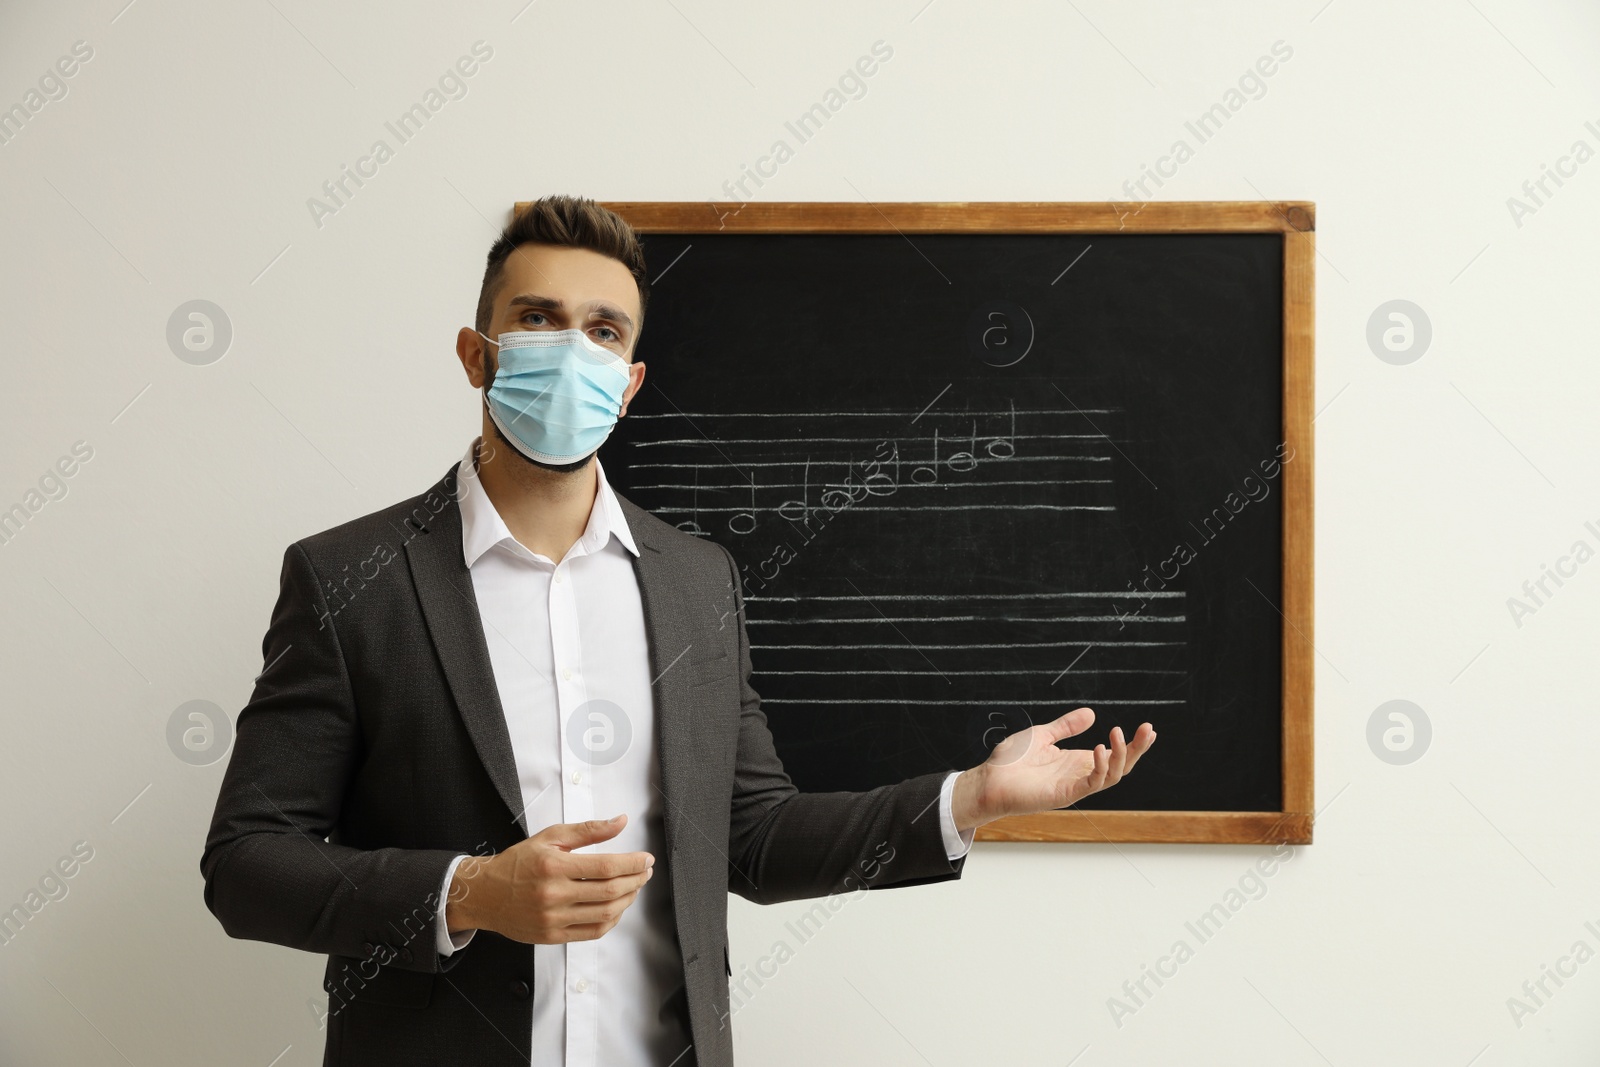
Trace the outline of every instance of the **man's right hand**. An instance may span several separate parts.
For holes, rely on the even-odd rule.
[[[646,852],[577,854],[571,850],[613,839],[626,825],[625,814],[609,820],[554,825],[489,858],[464,858],[453,875],[446,907],[446,923],[450,933],[483,928],[524,943],[554,944],[597,939],[613,928],[652,873],[654,857]]]

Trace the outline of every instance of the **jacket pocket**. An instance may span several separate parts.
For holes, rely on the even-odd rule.
[[[687,683],[691,689],[725,679],[735,678],[735,657],[726,654],[701,659],[691,659],[686,663]]]
[[[329,1014],[335,1014],[346,1004],[353,1002],[379,1004],[397,1007],[420,1008],[429,1005],[437,976],[432,972],[409,971],[376,966],[372,961],[342,956],[330,956],[323,984],[329,999]]]

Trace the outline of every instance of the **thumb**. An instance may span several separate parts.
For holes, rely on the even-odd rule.
[[[1095,715],[1091,708],[1080,707],[1043,726],[1043,728],[1051,744],[1084,732],[1095,722]]]
[[[612,839],[625,827],[627,818],[624,813],[609,820],[591,820],[575,823],[551,825],[537,835],[544,842],[566,850],[570,850]]]

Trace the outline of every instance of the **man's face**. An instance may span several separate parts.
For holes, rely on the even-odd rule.
[[[457,351],[474,387],[484,391],[492,384],[497,364],[499,334],[508,332],[581,329],[597,344],[617,353],[630,364],[630,381],[622,397],[622,414],[642,383],[646,365],[634,362],[633,355],[642,319],[637,286],[628,268],[617,260],[587,249],[528,243],[521,245],[506,259],[486,338],[466,327],[458,335]],[[505,442],[510,453],[533,465],[556,471],[576,471],[586,466],[592,456],[570,464],[552,465],[529,459]],[[500,441],[505,439],[491,419],[485,425]]]

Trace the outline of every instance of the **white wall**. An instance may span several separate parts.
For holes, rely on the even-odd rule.
[[[879,39],[894,57],[758,195],[793,200],[1099,200],[1115,196],[1280,39],[1294,54],[1160,191],[1158,199],[1306,198],[1318,202],[1317,835],[1204,946],[1186,932],[1268,849],[980,844],[959,883],[850,900],[736,1016],[744,1064],[1588,1064],[1599,1054],[1600,962],[1588,962],[1518,1025],[1506,1002],[1580,940],[1600,951],[1594,646],[1600,563],[1586,565],[1518,627],[1506,601],[1600,522],[1594,321],[1600,163],[1591,160],[1518,226],[1506,201],[1580,139],[1600,150],[1600,12],[1583,2],[1199,4],[830,2],[763,16],[728,0],[396,6],[103,0],[0,8],[0,107],[14,103],[80,39],[94,54],[0,153],[1,508],[17,502],[80,440],[94,455],[0,552],[4,834],[0,906],[15,904],[80,840],[94,855],[0,954],[0,1063],[319,1064],[319,958],[226,938],[203,906],[197,862],[223,765],[188,766],[168,749],[167,723],[184,701],[210,700],[233,715],[249,693],[286,543],[425,488],[457,458],[478,417],[450,346],[471,317],[485,250],[513,201],[553,191],[641,201],[710,199]],[[319,228],[305,204],[446,70],[481,39],[494,54],[427,126]],[[194,298],[223,307],[234,332],[226,357],[205,367],[179,361],[164,339],[169,315]],[[1391,299],[1413,300],[1432,321],[1432,347],[1409,366],[1381,362],[1365,342],[1368,316]],[[1377,759],[1365,737],[1373,709],[1399,697],[1425,708],[1434,733],[1425,757],[1401,767]],[[801,909],[734,903],[735,964],[756,964]],[[1107,1001],[1182,938],[1196,953],[1120,1027]]]

